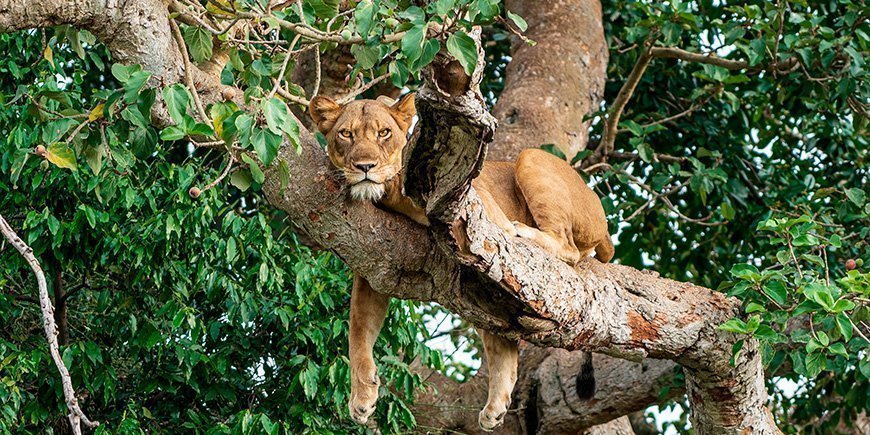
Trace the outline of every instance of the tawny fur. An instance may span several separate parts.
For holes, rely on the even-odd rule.
[[[565,161],[541,150],[529,149],[520,153],[516,162],[486,161],[479,177],[471,182],[482,201],[488,217],[509,234],[530,239],[563,261],[573,264],[594,251],[597,259],[608,263],[614,254],[603,209],[597,196]],[[429,225],[424,211],[402,193],[401,163],[408,130],[416,113],[413,94],[409,94],[389,106],[386,100],[359,100],[340,106],[327,97],[314,97],[309,107],[311,116],[327,139],[327,151],[333,165],[344,173],[352,199],[375,202],[383,207],[406,216],[423,225]],[[350,416],[363,425],[373,412],[378,393],[378,378],[372,350],[386,314],[389,298],[373,291],[363,276],[355,274],[351,303],[350,340],[351,397],[349,403]],[[479,416],[479,425],[485,430],[491,430],[500,425],[508,408],[517,375],[517,343],[484,331],[478,331],[483,341],[489,369],[489,387],[487,403]]]

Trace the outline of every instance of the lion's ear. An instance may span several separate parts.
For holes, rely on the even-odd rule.
[[[329,97],[321,96],[316,96],[310,101],[309,110],[311,116],[313,120],[317,125],[320,132],[325,134],[331,130],[341,113],[342,107]]]
[[[380,102],[385,105],[387,106],[391,106],[395,104],[396,100],[390,97],[385,95],[381,95],[376,98],[376,101]]]
[[[400,125],[406,131],[411,125],[413,118],[416,114],[415,99],[415,93],[408,93],[397,102],[390,107]]]

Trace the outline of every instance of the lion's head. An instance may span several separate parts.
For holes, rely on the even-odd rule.
[[[319,96],[312,99],[308,108],[312,118],[326,138],[328,155],[334,166],[343,172],[349,186],[351,197],[356,200],[365,201],[378,201],[384,195],[385,189],[384,184],[398,174],[402,167],[402,152],[407,142],[407,133],[416,112],[414,104],[414,94],[407,94],[396,103],[388,105],[386,99],[354,101],[342,106],[327,97]]]

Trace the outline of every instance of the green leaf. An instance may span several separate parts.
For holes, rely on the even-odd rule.
[[[640,142],[636,147],[639,155],[642,160],[647,163],[651,163],[655,157],[654,152],[652,148],[648,143],[644,142]]]
[[[253,181],[254,181],[260,184],[264,183],[264,174],[256,161],[246,154],[242,154],[241,158],[244,162],[248,164]]]
[[[129,66],[119,63],[114,63],[111,68],[112,75],[122,84],[127,82],[129,78],[132,73],[141,69],[141,67],[137,65],[133,65]]]
[[[314,11],[316,15],[320,18],[329,19],[337,15],[339,10],[340,0],[306,0],[306,3],[310,4]]]
[[[238,138],[240,143],[243,148],[247,148],[251,143],[251,139],[253,134],[254,118],[248,114],[244,113],[235,118],[234,124],[237,130]],[[223,130],[227,130],[225,126]]]
[[[863,206],[865,202],[865,193],[862,189],[856,188],[850,188],[845,191],[846,195],[850,201],[859,207]]]
[[[380,60],[380,52],[378,47],[366,45],[353,45],[350,50],[357,62],[357,66],[361,69],[366,70],[373,68]]]
[[[856,304],[850,300],[846,299],[841,299],[836,302],[836,304],[832,307],[831,311],[836,313],[840,313],[845,311],[849,311],[855,309]]]
[[[731,204],[727,202],[723,202],[721,205],[721,209],[720,210],[723,217],[727,220],[733,220],[736,214],[734,209],[731,205]]]
[[[732,276],[742,279],[753,281],[757,281],[761,279],[761,276],[758,270],[754,265],[748,264],[737,264],[732,267],[730,272]]]
[[[278,161],[278,172],[279,176],[280,186],[282,190],[286,189],[289,185],[290,177],[289,167],[284,159]]]
[[[243,192],[247,191],[251,187],[252,183],[252,177],[250,171],[242,170],[237,171],[233,172],[230,178],[230,183],[237,188]]]
[[[269,166],[276,156],[279,147],[281,143],[281,136],[274,134],[267,130],[257,129],[251,140],[253,147],[264,166]]]
[[[212,34],[204,28],[197,26],[187,26],[183,32],[183,36],[191,56],[196,63],[200,63],[211,58],[213,54],[213,47]]]
[[[452,10],[455,4],[455,0],[437,0],[434,5],[435,9],[435,13],[440,16],[444,16],[448,14],[448,12]]]
[[[751,302],[747,304],[745,311],[747,313],[762,312],[766,312],[766,308],[760,304],[759,304],[755,302]]]
[[[851,323],[847,315],[840,313],[835,316],[835,319],[837,326],[845,341],[851,340],[853,333],[853,328]]]
[[[834,300],[830,290],[828,287],[817,283],[810,283],[804,290],[804,294],[806,298],[820,305],[828,311],[831,311],[834,305]]]
[[[162,95],[165,103],[172,119],[176,124],[185,125],[186,119],[190,118],[187,113],[190,106],[190,95],[186,87],[180,84],[175,84],[164,89]]]
[[[408,79],[410,74],[410,73],[404,61],[394,60],[388,65],[388,70],[391,75],[391,81],[393,85],[399,88],[403,88]]]
[[[288,122],[288,109],[285,103],[276,97],[274,97],[265,102],[262,109],[268,127],[271,132],[277,135],[280,135]]]
[[[124,97],[124,101],[129,104],[137,100],[138,95],[142,88],[151,76],[150,72],[142,71],[137,71],[129,75],[128,79],[124,85],[125,92]]]
[[[161,140],[168,141],[172,141],[179,140],[185,137],[185,131],[181,128],[175,125],[173,125],[166,128],[161,131],[160,136]]]
[[[719,326],[719,329],[725,331],[735,333],[747,333],[747,327],[746,323],[739,319],[734,318],[729,320],[723,324]]]
[[[409,63],[413,63],[421,56],[423,45],[426,35],[427,25],[423,23],[414,26],[407,30],[401,41],[401,52],[407,59]]]
[[[304,393],[307,399],[311,400],[315,395],[318,389],[319,373],[319,367],[310,360],[305,369],[302,370],[299,375],[300,384],[302,385]]]
[[[449,53],[460,62],[468,76],[472,75],[476,67],[477,59],[477,48],[474,40],[463,31],[459,31],[449,37],[447,43],[447,48]]]
[[[372,29],[374,23],[374,19],[377,11],[372,1],[370,0],[363,0],[358,3],[354,11],[354,18],[357,31],[362,38],[367,38]]]
[[[823,353],[817,352],[819,353],[811,353],[807,356],[805,361],[807,376],[812,378],[818,375],[823,370],[826,368],[826,358]]]
[[[819,342],[821,345],[827,347],[830,343],[830,339],[828,335],[823,331],[819,331],[817,334]]]
[[[793,246],[818,246],[819,242],[818,238],[810,234],[801,234],[793,240]]]
[[[431,62],[435,57],[440,50],[441,46],[439,41],[433,38],[428,40],[424,43],[423,50],[421,55],[413,65],[413,69],[415,72],[420,70]]]
[[[788,304],[788,293],[787,289],[784,284],[780,281],[774,281],[766,281],[762,288],[764,293],[768,296],[774,301],[781,306],[784,306]]]
[[[47,148],[47,153],[45,157],[47,160],[56,166],[62,168],[66,168],[76,172],[77,168],[77,164],[74,152],[66,143],[56,142],[51,144]]]
[[[842,342],[838,342],[831,345],[828,349],[830,353],[841,356],[846,359],[849,359],[849,356],[844,344]]]
[[[525,32],[527,30],[528,26],[527,22],[519,15],[514,13],[510,11],[506,11],[509,18],[517,27],[521,32]]]
[[[498,2],[493,3],[489,0],[478,0],[477,4],[480,15],[481,21],[488,22],[492,20],[499,12]]]

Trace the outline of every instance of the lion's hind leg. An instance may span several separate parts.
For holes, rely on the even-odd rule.
[[[477,330],[483,341],[489,373],[488,384],[488,393],[487,404],[479,414],[479,426],[485,431],[491,431],[503,423],[504,417],[511,402],[511,394],[517,379],[518,351],[518,346],[516,342],[488,332],[481,329]]]
[[[520,237],[531,239],[544,249],[569,264],[576,264],[580,259],[582,254],[575,242],[573,227],[574,223],[574,203],[572,199],[574,184],[583,182],[564,161],[542,150],[530,149],[522,151],[517,159],[515,180],[517,188],[524,199],[533,218],[536,228],[521,223],[513,222]]]

